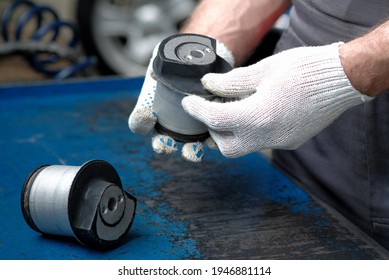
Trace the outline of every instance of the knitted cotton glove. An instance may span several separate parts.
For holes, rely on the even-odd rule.
[[[157,54],[159,45],[159,43],[155,48],[146,72],[145,79],[141,91],[136,104],[130,116],[128,121],[131,131],[138,134],[145,135],[151,132],[154,132],[154,136],[152,138],[152,146],[155,152],[169,155],[177,151],[177,145],[174,139],[166,135],[155,133],[154,127],[157,121],[157,116],[153,110],[153,104],[157,81],[153,77],[153,61]],[[201,141],[194,143],[185,143],[182,148],[182,155],[186,160],[194,162],[200,162],[204,155],[204,145]],[[224,44],[217,42],[217,48],[215,52],[233,66],[234,62],[234,58],[232,54]],[[207,145],[212,148],[216,147],[211,138],[206,140]]]
[[[234,97],[249,96],[241,100],[225,103],[210,102],[196,96],[185,97],[182,102],[184,109],[191,115],[208,126],[211,135],[222,153],[227,157],[238,157],[256,151],[264,149],[295,149],[322,130],[337,118],[343,112],[349,108],[372,99],[354,89],[344,72],[339,55],[339,43],[318,47],[304,47],[293,49],[274,55],[248,67],[237,68],[225,74],[208,74],[203,77],[202,82],[206,89],[216,95],[224,97]]]

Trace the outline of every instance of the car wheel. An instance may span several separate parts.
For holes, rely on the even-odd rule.
[[[79,25],[84,48],[88,54],[97,56],[99,60],[99,69],[102,74],[116,74],[130,76],[136,76],[143,75],[148,64],[153,50],[157,43],[169,36],[177,32],[180,25],[190,14],[196,5],[196,0],[165,0],[159,1],[143,0],[79,0],[77,4],[77,18]]]

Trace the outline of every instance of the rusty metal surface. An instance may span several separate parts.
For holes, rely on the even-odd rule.
[[[179,154],[169,157],[154,154],[150,146],[150,138],[134,135],[128,130],[127,119],[135,103],[137,94],[142,83],[142,79],[111,79],[113,80],[87,81],[62,84],[42,84],[26,86],[0,87],[0,129],[1,161],[0,204],[2,211],[0,218],[0,259],[388,259],[388,253],[337,215],[316,202],[272,165],[263,155],[254,154],[238,159],[226,159],[216,151],[207,150],[203,164],[195,164],[184,161]],[[24,221],[20,209],[20,193],[25,178],[36,167],[45,164],[59,164],[76,165],[97,158],[110,162],[117,170],[126,189],[138,199],[138,208],[134,223],[126,241],[122,246],[110,251],[95,251],[88,249],[71,239],[45,237],[30,229]]]

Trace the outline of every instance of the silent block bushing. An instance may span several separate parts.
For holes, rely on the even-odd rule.
[[[124,190],[118,174],[112,165],[102,160],[92,160],[80,166],[51,165],[39,167],[30,174],[24,184],[21,197],[22,212],[27,224],[34,230],[43,234],[75,237],[79,242],[86,246],[102,249],[116,246],[124,239],[134,220],[136,207],[137,199]]]
[[[216,40],[205,36],[194,34],[177,34],[167,38],[161,42],[157,55],[153,63],[153,70],[157,83],[153,108],[158,117],[158,121],[156,125],[156,130],[163,134],[169,135],[176,140],[182,142],[191,142],[202,141],[209,137],[209,134],[206,126],[193,118],[185,112],[181,104],[182,99],[186,96],[191,95],[197,95],[212,101],[214,96],[204,89],[200,80],[206,73],[224,73],[229,71],[233,68],[224,59],[217,55],[216,50]]]

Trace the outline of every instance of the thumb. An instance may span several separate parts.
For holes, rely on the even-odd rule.
[[[229,72],[221,74],[219,73],[211,73],[204,75],[201,81],[205,89],[217,96],[230,98],[239,97],[254,93],[258,84],[258,74],[253,64],[253,66],[237,68],[232,70]]]
[[[182,100],[182,105],[185,111],[194,118],[205,124],[209,129],[216,130],[221,130],[226,129],[229,125],[229,119],[228,108],[223,107],[228,103],[221,103],[208,101],[203,98],[193,95],[186,97]]]

